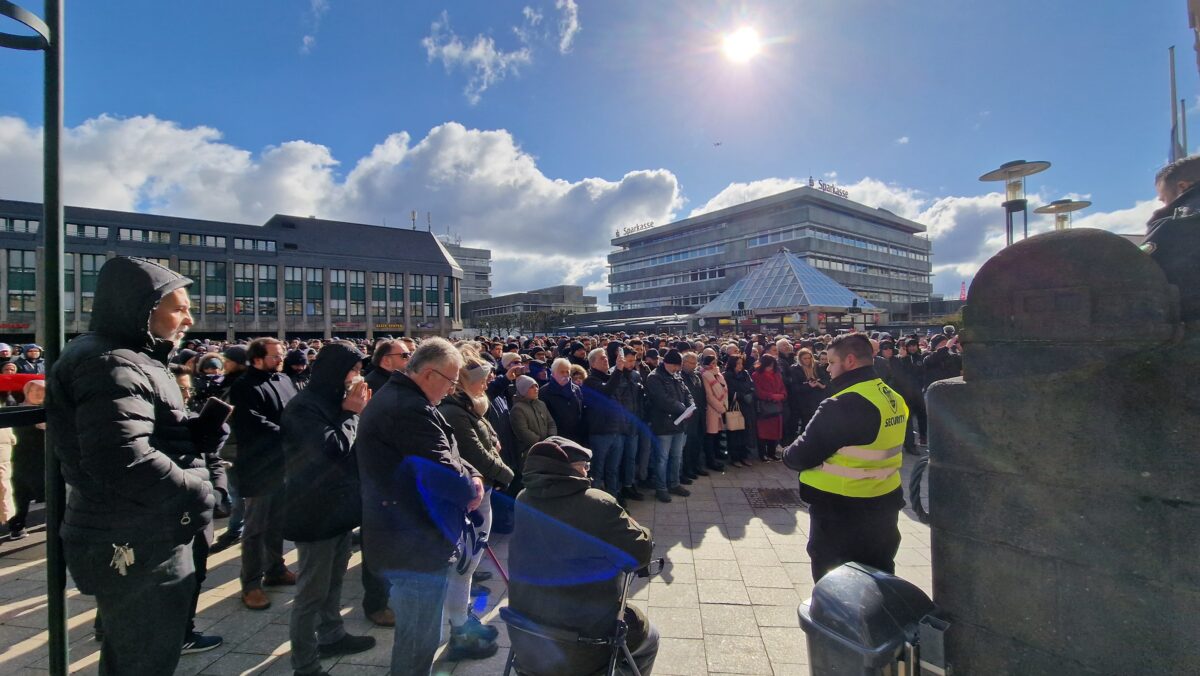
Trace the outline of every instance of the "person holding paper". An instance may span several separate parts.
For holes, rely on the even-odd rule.
[[[685,421],[695,413],[696,407],[692,397],[679,374],[682,364],[682,357],[677,350],[669,350],[655,369],[646,379],[645,387],[651,431],[655,435],[652,462],[657,500],[666,503],[671,502],[671,495],[686,497],[691,493],[680,484],[680,471],[683,449],[686,443]]]

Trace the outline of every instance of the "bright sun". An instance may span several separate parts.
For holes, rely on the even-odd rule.
[[[760,38],[756,30],[750,27],[743,27],[724,37],[722,48],[726,58],[734,62],[743,63],[748,61],[760,52],[761,46]]]

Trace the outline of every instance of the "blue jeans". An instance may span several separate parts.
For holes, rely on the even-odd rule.
[[[591,465],[591,473],[594,486],[615,496],[619,493],[621,488],[620,477],[620,470],[623,457],[624,443],[624,436],[617,434],[596,434],[590,436],[589,441],[593,455]]]
[[[660,491],[679,486],[680,470],[683,449],[686,442],[686,433],[677,433],[670,435],[660,435],[656,437],[657,443],[654,448],[655,488]]]
[[[622,436],[623,452],[621,460],[621,470],[620,483],[626,487],[633,487],[636,483],[637,464],[639,443],[639,435],[635,431]]]
[[[445,600],[447,592],[448,568],[427,572],[394,572],[387,574],[391,585],[389,602],[396,618],[390,673],[394,676],[426,676],[430,674],[435,654],[438,648]]]

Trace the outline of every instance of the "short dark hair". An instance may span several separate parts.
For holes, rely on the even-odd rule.
[[[1192,155],[1167,164],[1158,171],[1155,177],[1155,185],[1179,181],[1200,182],[1200,155]]]
[[[872,363],[874,351],[869,339],[863,334],[855,333],[841,335],[833,339],[828,349],[841,356],[852,355],[859,361],[865,364]]]
[[[385,339],[379,341],[376,345],[371,360],[372,365],[377,365],[381,362],[383,358],[390,354],[393,348],[398,345],[402,345],[401,341],[397,339]]]
[[[264,359],[267,355],[267,347],[271,345],[283,345],[282,341],[273,337],[259,337],[250,342],[246,349],[247,362],[253,365],[254,359]]]

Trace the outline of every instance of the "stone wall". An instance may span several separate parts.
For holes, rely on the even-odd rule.
[[[1128,241],[1102,231],[1081,229],[1044,234],[1015,244],[991,259],[976,276],[964,314],[964,377],[935,384],[928,393],[931,464],[929,469],[934,599],[952,625],[946,636],[947,660],[954,674],[1195,674],[1200,672],[1200,356],[1200,336],[1186,335],[1179,320],[1178,293],[1151,258]]]

